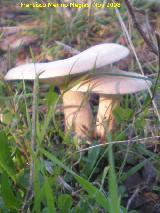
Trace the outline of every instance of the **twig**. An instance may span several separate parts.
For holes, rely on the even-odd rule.
[[[92,0],[88,0],[88,5],[89,5],[87,17],[87,24],[86,35],[85,33],[86,37],[87,38],[88,38],[90,31],[91,15],[92,13]]]
[[[123,141],[117,141],[109,142],[92,146],[90,146],[90,147],[78,150],[77,153],[80,152],[87,151],[94,148],[101,147],[108,145],[110,144],[108,143],[114,144],[125,143],[123,144],[132,143],[139,143],[143,144],[150,143],[150,140],[155,139],[160,139],[160,136],[152,136],[154,137],[150,137],[138,139],[139,138],[135,139],[131,139]],[[156,143],[152,141],[153,145],[154,144]]]
[[[139,186],[134,192],[130,198],[127,203],[127,209],[128,211],[131,204],[139,192],[140,190]]]
[[[33,26],[33,24],[31,25],[24,25],[12,26],[8,26],[0,27],[0,33],[3,33],[3,37],[5,34],[5,36],[18,33],[24,31],[26,31],[35,29],[39,30],[37,29],[43,29],[43,25],[39,26],[40,25],[36,26],[35,27],[35,23]]]
[[[58,176],[57,179],[58,183],[61,185],[71,193],[73,193],[73,188],[62,178],[64,177]]]
[[[124,1],[131,16],[133,21],[134,25],[140,34],[147,45],[148,47],[149,45],[150,50],[156,54],[156,55],[160,54],[158,52],[158,50],[151,40],[146,36],[146,34],[141,27],[141,26],[137,20],[133,9],[129,1],[130,0],[124,0]]]
[[[55,43],[63,47],[64,49],[65,50],[73,55],[75,55],[81,52],[71,47],[70,46],[63,43],[59,41],[55,41]]]
[[[153,98],[156,92],[157,87],[160,77],[160,33],[156,32],[156,36],[158,48],[159,49],[158,62],[158,76],[157,74],[155,85],[153,91]]]
[[[124,22],[118,9],[119,8],[115,8],[115,10],[116,14],[121,26],[125,36],[126,36],[126,40],[127,40],[131,48],[131,50],[132,50],[138,65],[140,70],[143,76],[144,74],[144,72],[141,64],[139,60],[136,52],[132,41],[127,29]],[[160,114],[158,110],[157,106],[154,100],[153,99],[153,95],[151,90],[149,86],[147,86],[148,92],[151,98],[152,104],[154,108],[155,113],[157,116],[159,122],[160,120]],[[112,2],[116,2],[113,0],[112,0]]]

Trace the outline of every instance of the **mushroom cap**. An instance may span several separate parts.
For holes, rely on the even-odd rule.
[[[112,63],[116,62],[125,57],[129,54],[129,49],[121,45],[112,43],[105,43],[103,44],[96,45],[74,56],[67,59],[55,61],[54,62],[42,63],[34,63],[21,65],[10,70],[8,72],[5,77],[5,80],[34,80],[36,76],[37,75],[38,75],[40,80],[45,80],[46,83],[48,78],[50,84],[51,83],[52,83],[51,79],[53,79],[53,84],[55,78],[63,77],[73,75],[82,74],[94,68],[98,69]]]
[[[20,65],[9,70],[5,76],[5,80],[34,80],[37,74],[39,76],[44,70],[44,68],[46,64],[47,63],[29,63],[31,64],[26,64]]]
[[[150,80],[144,76],[143,75],[131,72],[121,71],[117,71],[119,72],[112,72],[104,74],[96,74],[83,81],[82,81],[75,86],[71,88],[71,91],[87,92],[100,94],[111,95],[121,95],[134,93],[145,90],[150,87],[151,87],[152,84]]]

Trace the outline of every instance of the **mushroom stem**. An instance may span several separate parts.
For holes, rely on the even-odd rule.
[[[90,105],[88,99],[88,97],[82,92],[74,92],[69,90],[63,94],[64,113],[65,119],[65,127],[66,131],[69,130],[73,130],[76,135],[81,138],[89,137],[93,136],[91,135],[93,134],[91,129],[93,121],[93,116]]]
[[[112,96],[100,95],[99,101],[99,105],[97,114],[96,127],[96,136],[100,137],[103,141],[105,139],[106,135],[106,133],[114,130],[115,128],[115,121],[112,113],[115,107],[119,104],[120,100],[120,97],[116,96],[114,97]]]
[[[2,111],[0,107],[0,122],[3,122],[3,113],[1,113]]]

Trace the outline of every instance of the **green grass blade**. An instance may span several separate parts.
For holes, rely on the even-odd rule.
[[[11,177],[14,182],[15,182],[15,177],[16,173],[13,161],[11,157],[11,152],[10,148],[6,134],[2,131],[0,133],[0,148],[1,146],[0,151],[0,167],[7,173],[9,177]]]
[[[120,199],[119,199],[117,183],[115,170],[113,156],[112,148],[112,144],[109,144],[109,199],[110,213],[120,213]]]
[[[66,166],[57,158],[52,154],[45,150],[41,148],[40,147],[40,152],[43,154],[50,160],[66,171],[73,175],[76,180],[78,181],[85,191],[87,191],[87,192],[91,198],[94,198],[98,205],[99,204],[101,206],[107,211],[109,210],[109,206],[108,201],[104,194],[98,189],[89,182],[83,178],[79,176],[74,172]]]
[[[54,203],[54,198],[53,193],[51,187],[49,183],[49,181],[47,177],[45,177],[44,186],[45,192],[45,196],[47,201],[48,211],[53,213],[57,212],[56,211]]]

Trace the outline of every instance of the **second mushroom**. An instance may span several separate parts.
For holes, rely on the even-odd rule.
[[[116,71],[104,74],[96,74],[93,76],[86,79],[71,89],[73,91],[80,91],[82,92],[87,90],[91,93],[95,93],[99,94],[99,105],[97,115],[96,124],[95,135],[101,138],[103,142],[106,138],[107,133],[113,130],[115,125],[113,115],[112,113],[114,108],[118,105],[123,95],[128,94],[134,93],[145,90],[151,86],[151,81],[147,78],[142,75],[136,73],[130,72],[120,71]]]

